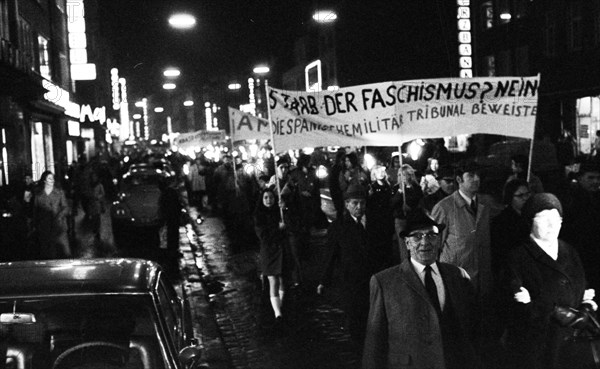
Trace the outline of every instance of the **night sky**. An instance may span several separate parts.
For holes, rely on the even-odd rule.
[[[454,47],[446,41],[448,34],[457,28],[452,17],[456,3],[440,0],[301,1],[293,0],[262,0],[256,1],[234,0],[179,0],[175,1],[157,0],[99,0],[101,25],[108,40],[117,52],[113,57],[121,75],[127,77],[133,93],[138,90],[144,94],[153,92],[148,90],[159,89],[163,81],[162,70],[171,65],[179,67],[186,82],[200,85],[213,78],[232,79],[248,75],[254,65],[263,62],[269,64],[274,71],[281,73],[287,68],[295,40],[308,22],[312,22],[311,16],[313,9],[327,7],[335,10],[339,16],[337,27],[339,48],[345,50],[337,58],[353,59],[338,66],[348,78],[341,82],[341,86],[395,79],[423,78],[448,76],[452,68]],[[168,15],[178,10],[184,10],[195,15],[198,21],[195,29],[184,31],[173,29],[167,23]]]

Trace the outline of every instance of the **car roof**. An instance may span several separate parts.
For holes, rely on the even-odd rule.
[[[143,168],[134,168],[129,171],[123,175],[123,178],[141,176],[154,176],[163,177],[168,176],[167,172],[163,171],[164,170],[149,167],[145,167]]]
[[[154,290],[161,269],[157,263],[143,259],[111,258],[100,258],[96,259],[76,259],[54,260],[24,261],[0,263],[0,278],[3,282],[0,286],[0,299],[12,296],[18,296],[22,297],[55,294],[102,294],[111,293],[115,294],[148,293]]]

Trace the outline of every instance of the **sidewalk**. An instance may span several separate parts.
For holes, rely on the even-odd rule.
[[[233,252],[221,218],[208,216],[202,224],[193,223],[193,231],[198,237],[197,246],[189,231],[190,247],[199,271],[198,275],[206,300],[198,295],[194,302],[195,314],[200,322],[199,329],[206,355],[206,361],[210,368],[247,368],[266,369],[295,368],[358,368],[360,351],[352,345],[349,336],[342,327],[343,313],[337,306],[338,295],[335,288],[330,288],[324,298],[316,294],[317,276],[317,267],[326,231],[313,232],[310,245],[304,264],[304,283],[302,291],[287,291],[284,301],[285,328],[275,329],[267,291],[263,290],[257,269],[258,247]],[[184,259],[189,266],[192,262],[188,254]],[[182,244],[184,254],[190,253]],[[196,283],[190,274],[190,284]],[[205,314],[215,316],[213,321]]]

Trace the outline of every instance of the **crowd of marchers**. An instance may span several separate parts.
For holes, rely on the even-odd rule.
[[[355,151],[340,149],[329,171],[328,186],[337,216],[329,225],[321,209],[320,184],[312,156],[301,154],[298,158],[276,157],[273,176],[249,175],[241,161],[226,156],[221,164],[211,170],[210,165],[199,158],[190,170],[191,196],[200,208],[211,203],[222,216],[233,237],[254,231],[260,246],[259,270],[268,283],[269,296],[276,326],[287,324],[282,305],[287,290],[303,284],[302,266],[312,228],[327,228],[327,244],[319,258],[321,265],[317,293],[326,294],[331,283],[338,283],[342,296],[339,304],[346,316],[346,328],[362,354],[363,368],[427,367],[444,368],[565,368],[584,367],[594,362],[590,343],[600,338],[600,328],[595,317],[595,292],[600,286],[600,233],[597,228],[600,214],[600,166],[595,158],[588,157],[577,164],[578,170],[551,188],[562,188],[556,193],[545,192],[543,182],[528,170],[528,158],[517,154],[511,158],[512,172],[502,179],[499,197],[482,192],[482,168],[469,159],[454,163],[447,151],[434,151],[423,170],[402,163],[397,155],[378,162],[368,171]]]

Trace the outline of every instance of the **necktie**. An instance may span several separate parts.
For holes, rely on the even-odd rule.
[[[365,228],[363,224],[363,219],[362,219],[363,217],[359,218],[357,218],[357,225],[358,225],[360,229],[364,231],[365,229]]]
[[[438,314],[442,313],[437,292],[437,288],[432,276],[432,269],[430,265],[425,266],[425,287],[429,295],[431,301]]]
[[[472,199],[470,206],[473,214],[476,216],[477,214],[477,203],[475,199]]]

